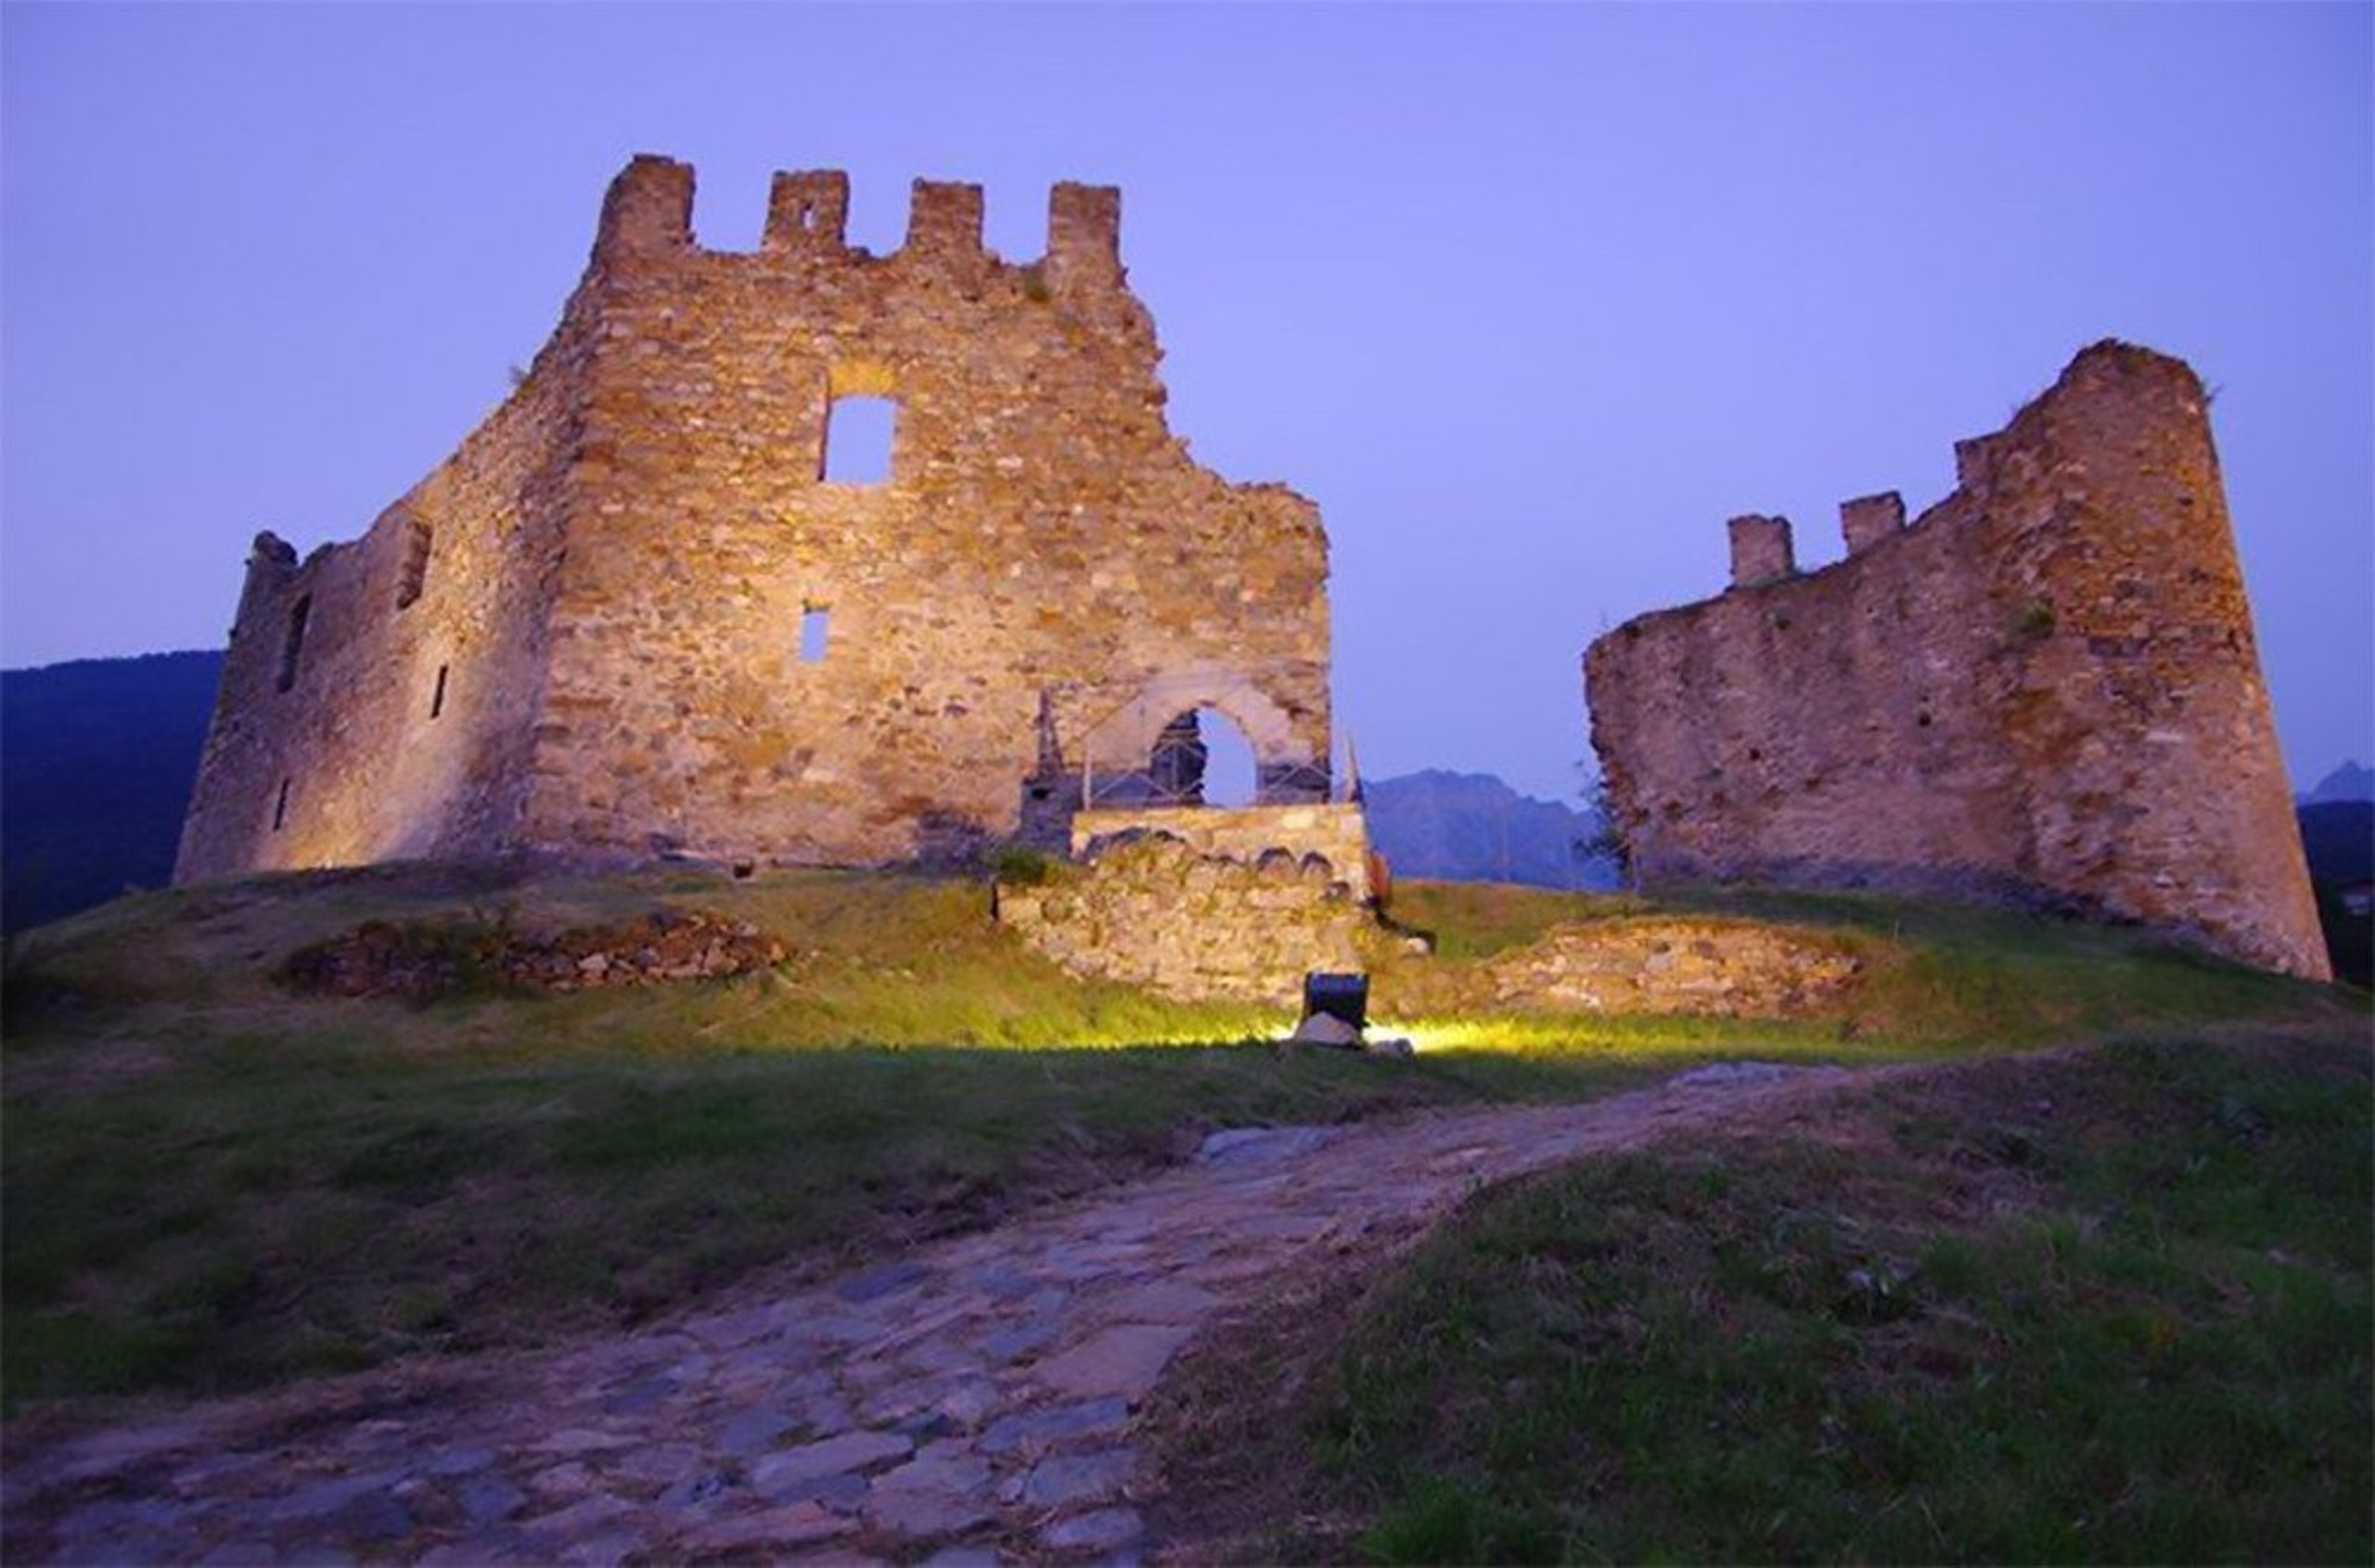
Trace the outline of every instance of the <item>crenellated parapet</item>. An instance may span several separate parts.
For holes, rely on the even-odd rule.
[[[597,270],[648,268],[674,258],[699,256],[709,262],[744,258],[756,265],[790,262],[808,264],[890,263],[909,273],[976,280],[995,270],[1036,276],[1042,288],[1059,292],[1118,291],[1125,286],[1120,250],[1121,193],[1115,188],[1060,182],[1049,191],[1046,251],[1037,260],[1020,263],[997,256],[984,246],[984,192],[979,185],[918,179],[912,183],[905,239],[898,250],[881,258],[847,241],[850,182],[842,171],[777,172],[772,177],[761,247],[752,258],[700,247],[694,234],[695,174],[690,164],[642,154],[615,178],[606,199],[593,255]]]

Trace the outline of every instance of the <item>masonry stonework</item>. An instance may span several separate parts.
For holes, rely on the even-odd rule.
[[[1292,1009],[1308,971],[1364,970],[1380,932],[1359,891],[1360,880],[1316,851],[1273,847],[1253,855],[1197,844],[1157,826],[1092,840],[1079,864],[1059,868],[1052,880],[1035,887],[999,886],[997,919],[1039,952],[1079,976],[1138,985],[1178,1000],[1228,1000]]]
[[[1720,598],[1637,618],[1592,643],[1585,661],[1588,710],[1614,816],[1645,881],[1748,879],[1934,892],[2076,908],[2145,922],[2254,965],[2320,979],[2330,976],[2260,665],[2200,379],[2179,360],[2107,341],[2087,349],[2002,431],[1958,445],[1958,488],[1908,526],[1893,496],[1867,497],[1842,508],[1850,559],[1805,575],[1795,572],[1783,521],[1744,518],[1731,524],[1736,585]]]
[[[830,172],[777,175],[760,251],[722,254],[694,244],[690,168],[641,156],[611,186],[586,273],[520,386],[455,454],[355,540],[298,558],[271,533],[255,541],[176,880],[414,856],[489,857],[526,853],[589,864],[674,855],[777,864],[871,864],[967,855],[1017,836],[1060,845],[1083,795],[1145,779],[1158,739],[1185,714],[1223,713],[1252,739],[1265,804],[1327,800],[1330,754],[1326,540],[1314,505],[1281,485],[1231,485],[1196,464],[1167,427],[1153,324],[1123,278],[1116,190],[1064,184],[1052,193],[1046,254],[1015,265],[983,249],[979,187],[917,182],[905,245],[881,258],[845,243],[846,179]],[[828,482],[826,443],[839,400],[882,397],[896,405],[887,480]]]

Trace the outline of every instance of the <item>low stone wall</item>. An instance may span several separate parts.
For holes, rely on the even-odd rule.
[[[1366,878],[1350,879],[1315,852],[1300,855],[1275,845],[1247,860],[1216,855],[1136,821],[1120,835],[1097,842],[1091,858],[1039,886],[999,886],[997,918],[1042,953],[1078,975],[1135,984],[1179,1000],[1237,1000],[1296,1009],[1306,971],[1363,970],[1363,938],[1375,929],[1360,891]],[[1241,815],[1200,811],[1200,817]],[[1100,816],[1170,815],[1098,813]]]
[[[1630,919],[1560,926],[1524,947],[1496,957],[1481,965],[1495,1004],[1518,1010],[1776,1017],[1805,1012],[1858,983],[1863,961],[1844,945],[1820,935],[1751,923],[1704,919]]]
[[[552,937],[516,933],[504,925],[471,921],[366,922],[351,933],[297,950],[280,967],[283,982],[302,993],[347,996],[403,996],[417,1001],[474,990],[563,992],[725,978],[779,963],[788,956],[783,943],[748,922],[701,912],[659,911],[611,926],[576,928]]]
[[[1202,855],[1251,864],[1282,852],[1299,861],[1315,855],[1327,861],[1331,880],[1345,882],[1355,899],[1366,900],[1374,893],[1368,880],[1369,841],[1361,806],[1352,803],[1316,803],[1225,809],[1188,807],[1106,808],[1081,811],[1073,816],[1071,847],[1075,860],[1094,860],[1102,847],[1135,835],[1162,834]]]

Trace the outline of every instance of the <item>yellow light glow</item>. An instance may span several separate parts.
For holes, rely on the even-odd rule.
[[[1377,1038],[1402,1038],[1409,1041],[1414,1050],[1419,1053],[1493,1044],[1490,1028],[1479,1023],[1412,1022],[1379,1022],[1372,1024],[1369,1033]]]

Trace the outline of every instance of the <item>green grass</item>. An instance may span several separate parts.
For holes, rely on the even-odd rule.
[[[413,868],[293,877],[133,897],[24,937],[9,967],[0,1147],[8,1206],[0,1237],[0,1395],[8,1402],[252,1386],[424,1351],[520,1344],[672,1310],[776,1264],[824,1268],[1180,1156],[1213,1126],[1341,1120],[1477,1100],[1589,1099],[1723,1057],[1859,1062],[1948,1056],[2158,1021],[2330,1012],[2324,994],[2101,932],[1893,906],[1808,900],[1781,912],[1853,940],[1871,961],[1864,994],[1830,1013],[1781,1024],[1704,1019],[1431,1018],[1429,1049],[1408,1062],[1281,1051],[1262,1042],[1292,1022],[1281,1010],[1178,1004],[1123,987],[1080,983],[1031,954],[989,919],[987,887],[967,881],[802,872],[735,882],[694,872],[519,885],[488,874]],[[470,995],[431,1004],[297,996],[270,978],[290,951],[373,919],[463,922],[541,932],[636,917],[663,905],[749,919],[787,942],[785,964],[728,982],[551,996]],[[1419,886],[1405,890],[1444,930],[1444,957],[1380,966],[1378,1005],[1527,938],[1563,918],[1627,918],[1639,903]]]
[[[1709,1561],[2368,1561],[2375,1463],[2370,1452],[2369,1061],[2363,1028],[2109,1046],[2083,1055],[2006,1060],[1889,1086],[1813,1133],[1804,1127],[1597,1162],[1489,1196],[1420,1252],[1331,1357],[1299,1428],[1316,1460],[1298,1512],[1368,1521],[1357,1538],[1277,1542],[1278,1551],[1396,1562]],[[1271,1472],[1294,1459],[1253,1451],[1243,1462]]]

